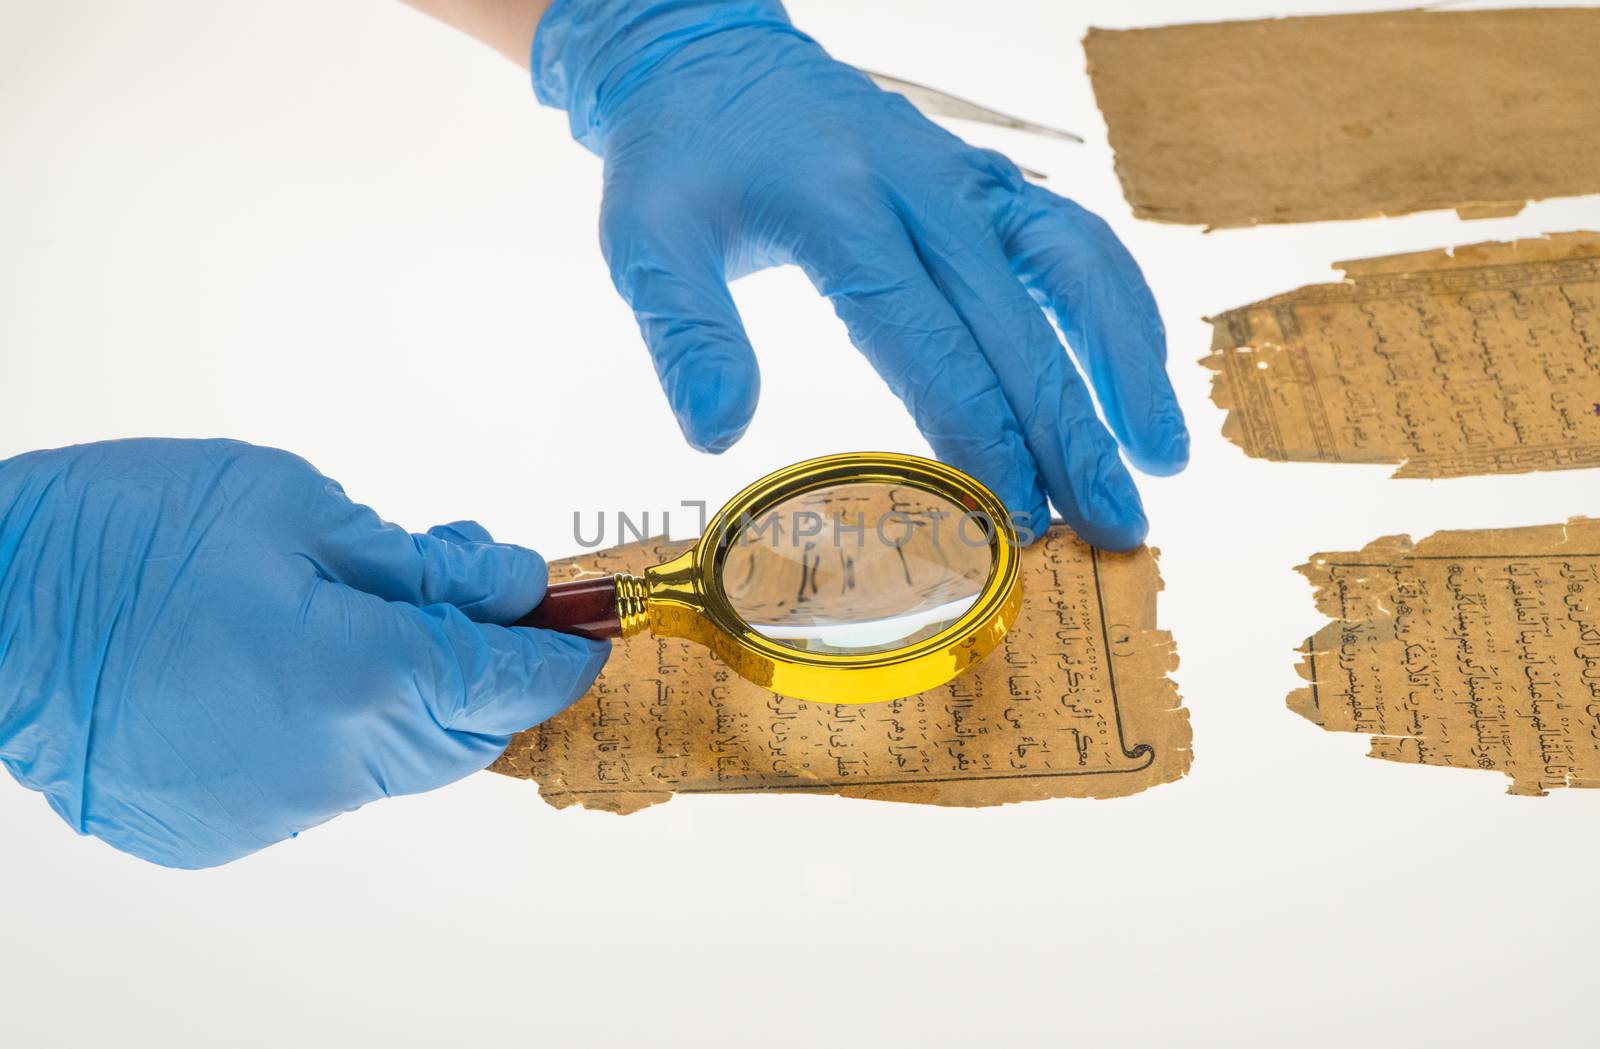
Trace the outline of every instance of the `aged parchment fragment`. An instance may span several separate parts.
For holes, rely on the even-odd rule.
[[[1600,467],[1600,234],[1587,232],[1340,263],[1348,278],[1342,283],[1311,286],[1228,312],[1212,320],[1215,337],[1205,365],[1214,371],[1213,400],[1228,411],[1223,434],[1254,457],[1280,461],[1402,463],[1395,476],[1426,478]]]
[[[574,804],[626,814],[684,793],[808,792],[951,806],[984,806],[1039,798],[1124,796],[1183,777],[1191,762],[1189,720],[1170,674],[1178,660],[1169,634],[1156,627],[1156,598],[1162,584],[1150,549],[1120,555],[1093,551],[1059,526],[1023,554],[1023,615],[1002,646],[973,671],[942,688],[897,701],[856,706],[807,704],[769,693],[731,673],[704,650],[683,641],[641,635],[620,643],[593,689],[568,711],[516,738],[493,771],[538,781],[543,798],[558,808]],[[684,544],[654,539],[552,564],[553,582],[597,573],[638,572],[684,548]]]
[[[1289,696],[1288,707],[1328,730],[1371,734],[1371,756],[1393,761],[1500,771],[1511,778],[1509,793],[1541,795],[1555,787],[1600,787],[1600,520],[1577,518],[1567,524],[1503,530],[1440,532],[1415,545],[1405,535],[1381,538],[1357,553],[1320,553],[1299,570],[1315,585],[1317,607],[1335,620],[1307,641],[1299,671],[1311,684]]]
[[[1089,69],[1126,198],[1140,218],[1218,227],[1391,215],[1453,207],[1469,218],[1516,213],[1527,200],[1600,192],[1600,8],[1403,11],[1182,25],[1121,31],[1091,30],[1085,40]]]

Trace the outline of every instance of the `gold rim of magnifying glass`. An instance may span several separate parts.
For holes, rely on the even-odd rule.
[[[713,518],[696,546],[668,563],[647,570],[643,578],[619,576],[618,601],[624,637],[648,628],[657,635],[684,637],[708,646],[739,675],[780,694],[808,701],[858,704],[896,699],[922,692],[951,680],[987,656],[1014,624],[1021,606],[1020,555],[1015,528],[1000,500],[976,479],[942,463],[906,454],[878,452],[831,455],[795,464],[763,477],[740,492]],[[733,608],[721,585],[721,565],[744,524],[758,520],[790,498],[833,485],[875,483],[907,486],[945,499],[987,519],[991,559],[988,580],[970,609],[939,633],[901,649],[857,655],[807,652],[775,642],[754,631]]]

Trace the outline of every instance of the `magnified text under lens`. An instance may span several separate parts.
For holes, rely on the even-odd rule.
[[[812,653],[862,655],[901,649],[946,630],[971,609],[986,587],[992,568],[990,521],[941,496],[902,485],[862,482],[837,484],[797,495],[761,516],[741,522],[721,565],[722,586],[733,609],[757,634],[782,645]]]

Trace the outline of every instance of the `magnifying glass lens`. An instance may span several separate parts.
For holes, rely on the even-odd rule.
[[[949,499],[913,487],[877,482],[842,483],[805,492],[737,525],[721,565],[721,583],[730,605],[752,630],[773,642],[813,654],[864,655],[902,649],[941,632],[961,618],[983,594],[992,570],[992,523]]]

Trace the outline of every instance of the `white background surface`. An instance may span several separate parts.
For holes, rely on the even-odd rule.
[[[1160,609],[1184,660],[1177,676],[1195,725],[1196,764],[1188,779],[1126,800],[1041,802],[992,810],[942,810],[804,796],[686,797],[628,818],[546,808],[530,784],[483,774],[437,794],[376,805],[228,869],[192,875],[150,868],[67,831],[37,796],[0,781],[0,1043],[19,1046],[415,1045],[748,1046],[1595,1044],[1598,798],[1577,793],[1510,799],[1501,776],[1371,762],[1361,737],[1324,734],[1285,710],[1297,643],[1320,623],[1295,564],[1393,532],[1542,523],[1598,511],[1595,471],[1442,482],[1390,482],[1387,469],[1254,463],[1223,441],[1198,360],[1210,343],[1202,316],[1330,276],[1334,260],[1600,226],[1597,198],[1536,204],[1516,218],[1463,223],[1450,214],[1214,233],[1133,221],[1117,187],[1078,43],[1087,25],[1130,26],[1193,19],[1193,4],[792,0],[791,14],[839,56],[1087,134],[1083,148],[957,126],[972,141],[1006,150],[1115,224],[1143,263],[1170,327],[1173,376],[1194,430],[1194,465],[1180,478],[1142,481],[1168,587]],[[392,2],[0,1],[0,454],[127,435],[231,436],[297,450],[385,515],[414,529],[465,516],[554,557],[574,552],[572,511],[668,509],[684,497],[718,501],[768,469],[826,451],[925,448],[913,426],[797,271],[758,274],[734,290],[764,367],[764,402],[744,443],[717,459],[682,444],[628,313],[612,292],[595,240],[599,162],[568,140],[563,114],[538,108],[517,69]],[[1215,18],[1369,6],[1233,0],[1206,5]],[[584,449],[566,429],[580,402],[628,422]]]

